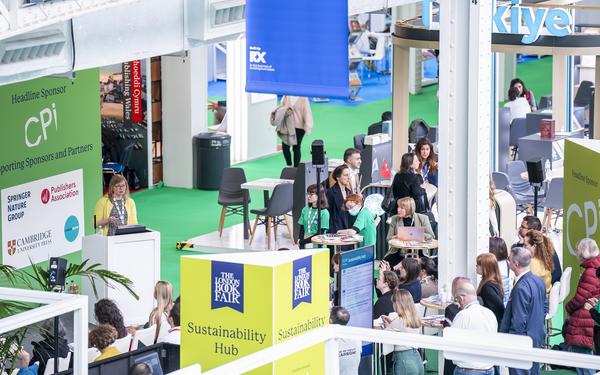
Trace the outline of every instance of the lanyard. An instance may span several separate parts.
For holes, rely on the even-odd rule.
[[[125,204],[123,200],[119,200],[121,203],[121,207],[118,203],[117,205],[117,200],[113,200],[113,204],[118,213],[119,217],[119,223],[121,224],[125,224]]]
[[[316,220],[318,214],[318,210],[313,208],[309,206],[308,208],[308,212],[307,217],[308,215],[307,222],[307,233],[312,233],[311,230],[312,225]],[[312,216],[311,213],[314,213]]]

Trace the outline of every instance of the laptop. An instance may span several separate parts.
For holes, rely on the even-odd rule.
[[[397,230],[397,238],[402,241],[406,241],[425,242],[425,228],[421,227],[399,227]]]

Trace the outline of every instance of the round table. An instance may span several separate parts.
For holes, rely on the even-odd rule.
[[[430,241],[421,242],[409,241],[403,241],[393,238],[388,241],[388,247],[402,250],[406,250],[411,251],[406,255],[409,256],[418,258],[418,250],[430,250],[438,248],[438,241],[434,239]]]
[[[451,303],[449,302],[442,302],[438,300],[434,301],[431,300],[427,298],[426,299],[422,299],[421,298],[420,303],[426,310],[427,308],[444,311],[443,310]]]
[[[350,245],[354,247],[359,243],[363,241],[363,237],[359,235],[355,235],[353,240],[349,241],[340,241],[339,237],[333,238],[327,238],[323,235],[317,235],[312,237],[311,242],[314,244],[328,246],[333,246],[336,253],[339,253],[339,246],[348,246]]]

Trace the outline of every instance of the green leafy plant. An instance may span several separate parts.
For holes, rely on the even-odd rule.
[[[100,268],[102,264],[98,263],[88,265],[89,259],[87,259],[80,264],[70,263],[67,268],[65,275],[66,279],[78,276],[88,279],[92,287],[95,296],[98,297],[96,282],[101,281],[109,287],[114,288],[118,285],[122,286],[138,301],[140,296],[133,290],[133,284],[130,279],[116,272]],[[37,264],[31,263],[31,271],[21,271],[20,279],[28,286],[33,289],[38,289],[50,291],[53,287],[48,284],[49,274],[47,269]]]
[[[80,263],[69,263],[64,277],[68,279],[75,277],[87,278],[91,285],[95,296],[98,297],[97,288],[97,283],[100,282],[112,288],[122,286],[138,301],[140,296],[133,290],[133,283],[129,278],[113,271],[102,269],[100,263],[89,264],[89,258]],[[53,289],[49,282],[49,273],[46,267],[34,263],[30,260],[31,265],[30,270],[17,269],[6,265],[0,265],[0,281],[5,285],[16,286],[22,284],[31,289],[49,291]],[[14,331],[0,334],[0,374],[9,369],[13,368],[15,364],[24,339],[27,333],[28,326]],[[36,307],[39,305],[14,301],[0,300],[0,319],[15,315]]]

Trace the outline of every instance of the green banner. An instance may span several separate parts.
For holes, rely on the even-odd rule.
[[[575,255],[576,246],[578,241],[587,237],[592,238],[600,243],[599,217],[600,199],[600,141],[596,140],[573,139],[565,141],[564,181],[563,254],[563,268],[572,267],[570,295],[567,297],[567,301],[574,295],[581,271],[580,262]]]
[[[93,214],[95,202],[102,195],[101,164],[100,110],[98,68],[77,72],[75,80],[48,77],[0,87],[0,105],[2,116],[2,146],[0,150],[0,183],[2,214],[0,237],[2,245],[2,263],[22,267],[29,263],[29,257],[35,262],[47,260],[49,256],[72,254],[69,258],[77,261],[80,256],[81,242],[82,236],[93,232]]]

